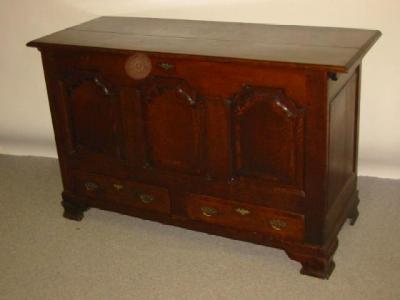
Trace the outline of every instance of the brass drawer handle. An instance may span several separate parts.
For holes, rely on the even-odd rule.
[[[250,211],[246,209],[242,208],[237,208],[234,210],[238,213],[243,216],[250,214]]]
[[[217,215],[218,212],[217,209],[210,207],[201,207],[201,211],[203,215],[209,217]]]
[[[269,223],[271,227],[275,230],[279,231],[286,228],[287,226],[287,222],[284,221],[280,219],[271,219],[270,221],[269,219]]]
[[[122,190],[124,187],[123,185],[119,184],[113,184],[113,187],[118,191]]]
[[[145,193],[138,193],[138,196],[141,202],[145,204],[148,204],[154,201],[155,200],[153,196]]]
[[[163,69],[167,71],[174,68],[174,65],[169,63],[160,63],[159,66]]]
[[[92,182],[87,182],[84,184],[87,191],[94,191],[98,189],[99,187],[96,183]]]

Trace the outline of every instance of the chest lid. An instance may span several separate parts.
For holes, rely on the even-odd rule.
[[[27,45],[41,48],[45,47],[60,46],[88,47],[100,50],[138,51],[190,55],[210,59],[249,60],[265,62],[275,65],[289,64],[296,67],[303,67],[342,72],[346,72],[362,58],[381,34],[378,30],[282,25],[185,20],[129,17],[100,17],[93,20],[57,32],[32,41]]]

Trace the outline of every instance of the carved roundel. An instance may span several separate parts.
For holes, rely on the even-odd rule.
[[[128,58],[125,64],[125,70],[128,76],[132,78],[133,79],[138,80],[146,78],[149,74],[152,68],[151,60],[150,59],[146,54],[140,53],[136,53]]]

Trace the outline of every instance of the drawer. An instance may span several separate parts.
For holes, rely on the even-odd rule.
[[[186,205],[188,214],[191,219],[202,221],[208,223],[244,230],[264,233],[277,238],[281,239],[301,241],[304,239],[304,216],[292,213],[244,203],[230,201],[208,196],[192,194],[188,196]]]
[[[170,213],[170,202],[168,190],[164,188],[140,183],[132,181],[122,180],[110,177],[90,174],[82,174],[80,173],[75,176],[76,180],[75,184],[76,190],[78,194],[96,198],[96,197],[110,201],[143,209],[166,213]]]

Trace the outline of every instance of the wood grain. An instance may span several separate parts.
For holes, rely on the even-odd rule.
[[[381,33],[375,30],[369,30],[320,27],[220,22],[146,18],[101,17],[93,20],[32,41],[27,45],[41,47],[53,45],[60,45],[148,52],[156,52],[206,57],[211,60],[215,57],[261,61],[293,63],[297,65],[346,72],[358,61],[362,58],[379,37]]]

